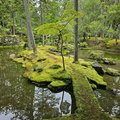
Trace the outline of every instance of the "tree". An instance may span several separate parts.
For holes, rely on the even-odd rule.
[[[76,24],[74,26],[74,62],[77,62],[78,60],[78,18],[75,19]],[[78,0],[74,0],[74,9],[77,13],[78,11]]]
[[[58,43],[60,43],[60,49],[63,65],[63,70],[65,70],[65,65],[63,53],[63,42],[64,44],[63,35],[65,39],[66,33],[68,36],[69,31],[67,29],[67,25],[70,24],[75,25],[76,23],[76,21],[74,21],[76,18],[81,17],[84,15],[81,13],[76,12],[78,11],[70,10],[65,10],[62,16],[61,17],[59,22],[51,23],[44,24],[36,29],[38,32],[38,34],[44,34],[48,35],[53,34],[58,35]]]
[[[30,50],[31,45],[30,47],[31,43],[32,43],[32,46],[34,54],[36,54],[37,51],[35,42],[34,35],[32,30],[31,21],[30,23],[30,18],[28,10],[28,4],[27,0],[24,0],[24,5],[26,16],[26,22],[27,26],[26,24],[28,33],[27,35],[28,39],[28,46]]]
[[[98,21],[93,21],[89,24],[91,25],[88,25],[88,27],[90,31],[91,34],[94,35],[96,43],[97,45],[99,43],[98,39],[98,35],[100,32],[102,28],[102,24]]]

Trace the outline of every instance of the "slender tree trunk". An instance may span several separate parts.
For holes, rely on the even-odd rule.
[[[74,26],[74,62],[77,62],[78,60],[78,18],[75,19],[75,20],[77,24]],[[78,0],[74,0],[74,10],[78,12]]]
[[[65,71],[65,63],[63,53],[63,43],[62,34],[60,34],[61,46],[61,53],[63,66],[63,71]]]
[[[14,15],[14,11],[12,11],[12,34],[15,35],[15,22]],[[12,9],[14,9],[13,6]]]
[[[102,27],[101,32],[101,37],[104,38],[104,29]],[[103,27],[104,25],[104,18],[101,18],[101,23]],[[103,15],[104,11],[102,7],[101,10],[101,15]]]
[[[113,34],[111,33],[109,33],[109,38],[113,38]],[[112,23],[110,26],[110,29],[114,28],[113,27]]]
[[[5,26],[4,19],[2,22],[3,34],[5,34]]]
[[[21,29],[20,36],[21,41],[22,39],[23,33],[22,32],[23,28],[22,23],[22,19],[20,17],[20,31]]]
[[[42,1],[41,0],[39,1],[40,5],[40,11],[41,15],[40,13],[41,22],[41,26],[43,23],[43,12],[42,5]],[[42,35],[42,44],[44,47],[44,42],[45,38],[44,40],[44,35]]]
[[[30,23],[30,18],[28,10],[28,1],[26,0],[24,0],[24,6],[26,14],[26,18],[27,26],[28,36],[27,34],[28,38],[29,42],[28,40],[28,45],[30,48],[30,41],[32,44],[32,46],[34,54],[36,54],[37,51],[35,42],[34,35],[32,30],[31,21]]]
[[[42,45],[44,46],[45,45],[44,41],[45,37],[43,33],[42,38]]]

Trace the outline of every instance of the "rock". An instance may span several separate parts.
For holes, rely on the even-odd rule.
[[[19,43],[19,37],[15,35],[13,36],[14,35],[10,35],[6,36],[1,36],[0,39],[0,45],[5,46],[14,45],[18,45]]]
[[[108,58],[104,58],[100,59],[102,60],[104,64],[115,65],[116,63],[116,61],[112,59]]]
[[[96,61],[92,64],[92,67],[96,70],[98,74],[104,74],[104,71],[101,65]]]
[[[11,58],[9,59],[12,59],[16,57],[16,55],[15,54],[11,54],[9,57]]]
[[[111,68],[107,68],[106,71],[106,73],[112,76],[120,76],[120,72],[118,70]]]

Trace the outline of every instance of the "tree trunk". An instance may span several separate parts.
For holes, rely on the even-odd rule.
[[[61,53],[63,66],[63,71],[65,71],[65,62],[63,54],[63,43],[62,34],[60,34],[60,38],[59,38],[61,41]]]
[[[34,54],[36,54],[37,51],[35,42],[34,35],[32,30],[31,21],[30,23],[30,18],[28,10],[28,1],[26,0],[24,0],[24,6],[26,14],[27,30],[28,34],[27,37],[28,35],[28,41],[29,39],[28,44],[29,48],[31,46],[29,46],[31,42],[32,44],[32,46]]]
[[[15,22],[14,15],[14,11],[12,11],[12,34],[15,35]],[[13,6],[12,9],[14,9]]]
[[[102,27],[101,32],[101,38],[104,38],[104,29]],[[101,23],[103,27],[104,25],[104,18],[101,18]],[[101,7],[101,15],[103,15],[104,11]]]
[[[40,5],[40,11],[41,15],[40,13],[41,22],[41,26],[43,23],[43,12],[42,5],[42,1],[41,0],[39,1]],[[44,42],[45,38],[44,40],[44,35],[42,35],[42,44],[44,47]]]
[[[74,27],[74,61],[72,62],[77,62],[78,60],[78,18],[76,18],[75,21],[76,21],[76,25]],[[78,12],[78,0],[74,0],[74,10]]]
[[[42,44],[44,47],[44,38],[45,40],[44,34],[42,34]]]
[[[22,40],[23,33],[22,32],[23,28],[22,23],[22,19],[20,17],[20,31],[21,29],[20,36],[20,40]]]

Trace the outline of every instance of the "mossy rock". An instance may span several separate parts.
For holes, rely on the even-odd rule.
[[[68,84],[66,82],[59,80],[51,82],[48,86],[48,88],[55,92],[58,91],[56,92],[63,90],[67,88]]]
[[[117,62],[113,59],[109,58],[102,58],[101,61],[102,59],[102,63],[111,65],[115,65],[116,63]]]
[[[98,86],[102,86],[105,87],[108,85],[106,84],[108,83],[104,82],[103,77],[98,74],[92,66],[86,67],[87,66],[82,66],[79,64],[75,64],[71,65],[73,66],[79,70],[80,71],[80,75],[81,74],[87,78],[89,82]],[[79,62],[80,62],[80,61],[79,60]]]
[[[103,77],[99,75],[94,69],[95,69],[90,67],[89,68],[86,68],[84,72],[86,72],[84,73],[86,75],[86,77],[90,81],[90,84],[91,82],[97,85],[97,86],[105,86],[105,87],[107,86],[107,83],[106,82],[104,82]],[[85,73],[86,73],[86,74]]]
[[[106,73],[112,76],[120,76],[120,72],[118,70],[111,68],[107,68],[106,71]]]

